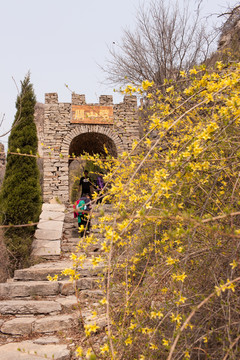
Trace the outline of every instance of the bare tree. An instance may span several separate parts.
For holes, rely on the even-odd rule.
[[[107,75],[107,81],[115,84],[138,83],[143,80],[153,80],[157,84],[162,84],[165,78],[171,78],[178,79],[179,72],[184,69],[186,70],[197,64],[206,60],[209,54],[213,37],[206,33],[206,26],[200,18],[200,9],[201,1],[198,2],[196,10],[191,14],[189,10],[189,1],[184,8],[180,8],[176,1],[153,0],[148,7],[141,5],[136,18],[136,31],[124,30],[121,44],[118,45],[114,44],[109,48],[110,58],[103,69]]]

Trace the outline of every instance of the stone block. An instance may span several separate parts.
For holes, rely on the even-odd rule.
[[[46,258],[53,256],[60,256],[61,252],[61,241],[59,240],[45,240],[35,239],[33,243],[33,247],[32,256],[45,257]],[[36,230],[39,231],[45,231],[43,230]]]
[[[40,220],[37,226],[38,229],[47,230],[56,231],[61,233],[59,234],[62,234],[63,222],[64,221],[60,221],[54,220],[56,221],[51,220],[47,220],[41,219]],[[61,235],[60,236],[61,238]]]
[[[40,219],[45,220],[51,220],[60,221],[64,221],[65,217],[65,214],[63,212],[55,211],[44,211],[46,210],[42,211],[41,216],[40,214]]]
[[[66,296],[71,295],[75,293],[75,286],[73,282],[67,281],[61,281],[60,284],[60,291],[61,295],[62,295]]]
[[[49,262],[37,264],[29,268],[23,269],[15,270],[14,276],[14,280],[17,281],[42,281],[46,280],[48,275],[53,276],[61,273],[61,271],[72,266],[72,262],[67,260],[67,261]]]
[[[58,229],[54,230],[50,229],[38,229],[35,231],[35,235],[34,235],[37,240],[60,240],[62,236],[62,229]],[[54,221],[53,222],[54,224]]]
[[[5,360],[31,360],[35,359],[37,353],[37,357],[44,359],[65,360],[70,360],[70,350],[67,349],[67,345],[53,344],[48,344],[44,345],[38,344],[34,341],[24,341],[22,342],[15,342],[0,346],[0,350],[1,358]]]
[[[56,300],[63,308],[64,309],[69,310],[76,309],[78,308],[78,304],[77,299],[75,295],[70,295],[72,296],[61,297],[56,299]]]
[[[19,297],[40,296],[50,296],[57,295],[59,292],[59,285],[57,282],[41,281],[23,281],[25,282],[17,281],[19,282],[5,283],[1,283],[0,286],[0,297],[5,297],[14,298]]]
[[[42,210],[53,211],[62,211],[62,213],[65,209],[65,205],[61,204],[54,204],[44,203],[42,207]]]
[[[49,344],[57,344],[59,343],[59,339],[55,336],[45,336],[47,337],[42,337],[34,340],[32,341],[36,344],[44,345]]]
[[[68,315],[63,315],[49,316],[36,320],[33,326],[33,332],[39,333],[43,333],[54,332],[63,330],[71,328],[77,320],[74,316],[67,314]]]
[[[26,315],[31,314],[48,314],[57,312],[61,311],[61,306],[58,302],[52,301],[46,301],[26,300],[10,300],[6,301],[1,301],[0,304],[0,314],[4,315],[11,314],[13,315],[18,314]]]
[[[25,318],[16,318],[5,322],[1,328],[1,332],[6,334],[15,335],[25,335],[23,336],[30,335],[32,332],[32,325],[35,320],[35,318],[33,317],[28,318],[24,317]]]

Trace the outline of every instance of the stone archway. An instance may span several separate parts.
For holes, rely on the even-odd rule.
[[[107,128],[103,126],[95,125],[82,125],[74,128],[66,137],[63,141],[62,150],[64,154],[67,150],[70,157],[74,154],[77,158],[86,153],[91,155],[95,154],[99,154],[101,158],[107,156],[105,149],[106,147],[108,154],[114,157],[118,157],[118,153],[122,151],[122,144],[121,140],[117,135],[113,133],[109,127]],[[74,194],[77,190],[79,179],[80,175],[81,177],[87,161],[71,158],[68,162],[68,179],[69,199],[72,200],[74,199]],[[94,171],[92,174],[92,180],[94,180]]]
[[[119,136],[115,133],[108,127],[97,125],[83,125],[81,126],[77,126],[70,132],[68,134],[63,141],[61,151],[64,154],[69,154],[69,149],[74,138],[78,138],[85,133],[86,140],[83,140],[89,143],[87,144],[93,143],[90,145],[94,146],[94,138],[90,139],[89,134],[96,134],[100,143],[101,140],[106,141],[106,146],[107,144],[113,149],[114,153],[113,156],[117,157],[118,153],[121,153],[124,149],[122,141]],[[99,143],[99,150],[103,149],[102,148]]]
[[[72,139],[72,140],[69,147],[69,154],[70,156],[74,154],[75,156],[79,156],[85,153],[87,153],[91,155],[95,154],[99,154],[101,156],[105,156],[106,154],[105,148],[106,148],[108,153],[113,157],[117,157],[117,149],[115,144],[111,138],[104,134],[93,132],[89,132],[87,133],[79,134],[79,135]]]

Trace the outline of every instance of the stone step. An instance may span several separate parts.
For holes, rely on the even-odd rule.
[[[3,315],[25,315],[50,314],[54,314],[54,315],[58,313],[62,310],[62,307],[60,303],[55,301],[51,301],[43,300],[45,301],[30,300],[24,299],[26,300],[12,300],[0,301],[0,314]]]
[[[38,296],[45,297],[60,295],[70,295],[75,294],[75,287],[77,287],[78,291],[89,289],[97,289],[97,276],[93,277],[83,277],[76,281],[76,283],[67,280],[59,281],[21,281],[5,283],[0,283],[0,299],[25,298],[33,298]]]
[[[61,271],[72,266],[72,262],[70,260],[66,260],[64,261],[60,261],[40,263],[35,265],[28,268],[17,270],[14,273],[14,281],[42,281],[46,280],[48,275],[53,276],[61,273]],[[66,276],[61,276],[62,279]]]
[[[37,258],[55,260],[60,258],[61,252],[61,240],[44,240],[34,239],[32,246],[32,256],[33,258]],[[50,229],[49,232],[50,234]]]
[[[1,333],[16,336],[25,336],[37,333],[50,333],[65,330],[71,328],[77,324],[78,318],[77,314],[62,314],[64,315],[47,316],[40,318],[32,317],[18,317],[4,322],[0,329]]]
[[[31,340],[20,342],[14,342],[4,345],[0,346],[0,354],[2,360],[31,360],[39,358],[45,359],[64,360],[70,360],[70,350],[68,349],[66,344],[56,344],[56,341],[50,344],[48,339],[44,340],[41,339]]]
[[[48,275],[53,276],[57,274],[61,274],[62,270],[72,267],[72,262],[68,260],[59,261],[53,262],[48,262],[37,264],[28,268],[24,269],[16,270],[14,274],[14,283],[17,281],[46,281]],[[86,259],[84,263],[83,268],[79,268],[78,271],[81,277],[89,277],[96,276],[99,272],[103,271],[103,266],[98,266],[93,269],[90,261]],[[67,277],[63,275],[59,275],[59,279],[66,279]]]
[[[42,213],[40,215],[40,220],[51,220],[60,221],[64,221],[65,215],[63,212],[53,211],[49,211],[45,210],[47,211],[42,211]]]
[[[66,208],[65,205],[61,204],[54,204],[44,203],[42,206],[42,211],[46,211],[50,212],[48,211],[55,212],[64,212]]]
[[[59,344],[59,339],[51,343],[51,335],[59,331],[65,334],[78,325],[79,317],[79,305],[75,293],[75,283],[69,282],[67,277],[60,273],[65,269],[72,268],[72,262],[69,255],[70,252],[76,253],[76,246],[80,239],[77,224],[77,219],[73,219],[72,206],[65,212],[63,206],[56,204],[44,204],[33,247],[33,255],[45,258],[47,261],[34,265],[29,268],[15,271],[14,278],[4,284],[0,284],[0,298],[9,299],[0,301],[0,334],[2,343],[11,341],[11,343],[0,347],[0,360],[3,353],[3,360],[15,359],[34,360],[36,352],[38,356],[63,360],[70,360],[71,356],[67,346]],[[92,321],[92,310],[99,307],[99,302],[104,296],[104,292],[98,288],[99,274],[103,273],[104,266],[100,265],[93,269],[90,257],[102,252],[101,245],[103,239],[98,229],[93,228],[99,223],[99,217],[112,211],[112,205],[104,204],[94,208],[91,224],[91,234],[95,234],[99,238],[97,244],[88,246],[84,251],[88,257],[81,268],[77,269],[80,277],[76,284],[80,294],[81,309],[83,317],[87,323]],[[17,340],[27,336],[32,339],[40,334],[47,334],[46,338],[12,343]],[[106,326],[105,316],[98,318],[101,330]],[[58,281],[50,282],[46,280],[48,275],[52,276],[59,275]],[[15,344],[18,348],[23,351],[16,351]],[[44,297],[41,301],[38,297]],[[78,254],[84,253],[81,250]]]
[[[67,252],[77,252],[78,249],[76,248],[79,242],[79,239],[71,238],[65,241],[62,241],[61,247],[62,253],[63,254]],[[86,247],[84,251],[88,253],[88,256],[90,256],[95,252],[102,252],[101,247],[101,241],[100,241],[96,244],[91,244]]]
[[[97,289],[98,287],[97,278],[90,278],[84,277],[77,280],[76,284],[78,291],[87,290]],[[75,294],[75,284],[69,281],[61,281],[60,283],[59,281],[60,287],[60,291],[61,295],[65,295],[66,296],[70,295]]]
[[[0,297],[3,298],[20,298],[24,297],[45,296],[53,296],[59,294],[60,291],[58,282],[42,281],[17,281],[19,282],[1,283],[0,284]]]

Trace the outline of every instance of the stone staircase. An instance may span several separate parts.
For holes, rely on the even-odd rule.
[[[26,360],[42,358],[61,360],[74,359],[74,350],[78,343],[74,339],[81,326],[79,306],[75,295],[76,289],[74,283],[69,282],[65,275],[60,274],[63,270],[72,266],[70,255],[74,251],[79,239],[77,220],[73,218],[72,207],[70,206],[66,209],[61,205],[43,204],[43,210],[33,244],[33,257],[41,262],[26,269],[16,270],[12,279],[0,284],[0,360],[14,360],[21,359]],[[91,322],[92,311],[99,306],[99,301],[103,296],[103,291],[98,289],[98,275],[102,273],[103,267],[99,266],[92,269],[90,258],[97,252],[101,252],[101,238],[99,244],[89,246],[86,252],[87,257],[79,271],[80,277],[76,284],[77,290],[81,297],[81,315],[86,323]],[[101,205],[101,209],[95,209],[94,214],[93,224],[97,222],[101,211],[111,211],[111,207],[107,205]],[[100,315],[98,324],[102,329],[106,324],[105,317]],[[47,281],[47,275],[53,276],[59,274],[58,281]],[[92,232],[98,231],[93,228]]]

